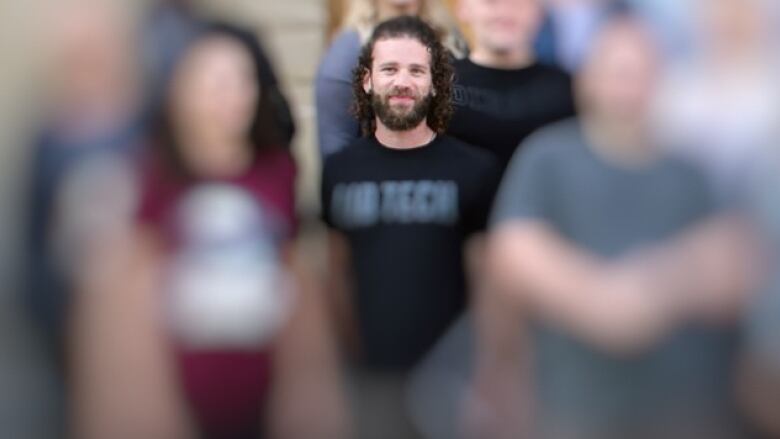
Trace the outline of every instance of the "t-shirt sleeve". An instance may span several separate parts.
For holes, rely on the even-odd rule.
[[[140,225],[153,227],[158,226],[162,223],[166,205],[167,185],[164,184],[163,174],[160,163],[153,158],[145,157],[139,164],[139,168],[138,172],[139,178],[139,197],[135,217],[136,222]]]
[[[331,203],[333,183],[332,182],[332,169],[333,165],[331,160],[326,160],[322,171],[320,189],[320,216],[322,220],[328,227],[333,228],[334,226],[331,215]]]
[[[497,193],[490,219],[490,227],[495,227],[506,221],[518,219],[549,219],[550,215],[551,163],[548,146],[532,137],[522,144],[512,158],[501,182]]]
[[[277,168],[276,173],[276,184],[277,198],[281,213],[288,229],[287,233],[287,237],[291,239],[297,236],[300,226],[296,208],[296,184],[298,172],[297,163],[291,154],[287,150],[283,150],[278,153],[278,158],[274,163]]]
[[[497,160],[491,156],[483,168],[483,172],[479,175],[472,205],[467,216],[466,227],[468,233],[472,233],[484,231],[487,225],[488,218],[496,193],[500,180],[501,170]]]

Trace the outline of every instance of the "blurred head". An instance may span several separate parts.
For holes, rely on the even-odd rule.
[[[650,35],[637,20],[627,17],[618,17],[607,23],[595,38],[594,43],[577,78],[577,98],[582,113],[608,120],[634,120],[644,117],[654,95],[659,66],[657,49]]]
[[[768,6],[769,1],[757,0],[699,0],[697,4],[697,19],[700,29],[699,37],[703,43],[720,53],[726,52],[735,53],[750,51],[767,43],[768,39],[772,38],[770,31],[773,11]]]
[[[474,50],[480,50],[501,55],[519,49],[531,48],[542,20],[542,10],[539,0],[460,0],[457,9],[459,19],[470,27],[474,37]]]
[[[131,30],[132,24],[127,14],[114,3],[104,1],[86,0],[65,0],[51,4],[46,10],[43,27],[44,46],[49,64],[48,70],[52,75],[48,83],[53,85],[56,99],[60,102],[77,104],[105,100],[126,92],[131,86],[136,69],[133,42],[134,36]]]
[[[366,135],[373,134],[376,128],[376,120],[395,132],[412,129],[425,121],[433,131],[443,132],[452,113],[450,100],[452,84],[452,69],[447,52],[439,41],[434,30],[422,20],[411,17],[400,17],[380,24],[375,30],[369,42],[365,45],[353,74],[353,89],[355,96],[355,112]]]
[[[262,60],[261,49],[255,36],[250,32],[229,25],[215,24],[206,27],[195,37],[181,55],[170,79],[158,124],[159,141],[175,167],[187,174],[199,173],[211,164],[215,166],[240,152],[254,154],[257,150],[278,145],[279,137],[272,122],[270,104],[262,89],[260,75]],[[247,148],[251,151],[234,151],[238,148]]]
[[[462,57],[466,51],[466,44],[462,37],[457,30],[457,25],[442,0],[350,0],[348,8],[344,18],[342,28],[358,32],[361,42],[367,42],[376,26],[381,22],[392,18],[404,15],[412,15],[417,16],[429,23],[436,31],[441,33],[440,38],[445,46],[457,57]]]
[[[403,15],[419,15],[421,3],[425,0],[374,0],[376,5],[378,19],[381,21]]]

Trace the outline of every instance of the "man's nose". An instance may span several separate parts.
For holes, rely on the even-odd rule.
[[[397,87],[410,87],[412,82],[412,78],[410,72],[404,70],[400,70],[394,79],[395,85]]]

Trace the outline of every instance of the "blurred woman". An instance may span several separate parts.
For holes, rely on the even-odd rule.
[[[454,20],[440,0],[351,0],[344,21],[341,32],[336,36],[320,62],[315,81],[316,106],[318,122],[318,139],[321,157],[325,157],[341,149],[360,136],[360,129],[357,121],[351,113],[351,106],[353,101],[351,84],[352,70],[356,65],[361,46],[365,43],[376,25],[385,20],[402,15],[417,15],[429,22],[439,31],[444,44],[457,59],[466,55],[466,44],[460,33]]]
[[[337,381],[328,329],[319,305],[292,251],[296,227],[294,194],[296,166],[275,126],[268,95],[261,86],[262,54],[253,34],[226,24],[212,24],[199,31],[177,60],[155,128],[152,152],[141,166],[137,214],[130,232],[111,243],[104,256],[83,279],[74,328],[75,433],[77,437],[256,438],[266,434],[285,438],[343,437]],[[312,420],[305,425],[293,422],[293,414]]]

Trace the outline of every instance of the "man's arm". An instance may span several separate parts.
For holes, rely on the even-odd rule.
[[[287,268],[294,280],[297,294],[293,312],[274,345],[274,376],[269,425],[272,439],[340,439],[350,437],[348,407],[342,375],[341,363],[337,351],[334,329],[323,288],[316,282],[300,246],[290,246],[287,256]]]
[[[631,352],[653,343],[684,320],[706,320],[709,315],[722,314],[740,304],[741,292],[746,290],[750,276],[745,274],[745,250],[741,249],[744,237],[728,218],[720,218],[707,221],[677,237],[655,246],[638,249],[615,261],[607,261],[577,248],[540,221],[528,220],[506,221],[494,230],[490,239],[490,259],[491,272],[500,288],[522,303],[525,309],[550,323],[609,351]]]
[[[641,289],[642,283],[635,273],[612,271],[606,262],[574,247],[543,223],[532,221],[510,221],[497,228],[492,234],[490,244],[492,272],[499,289],[518,299],[524,308],[541,319],[609,350],[629,349],[639,342],[654,337],[663,327],[663,313],[654,308],[665,305],[651,300]]]
[[[474,371],[466,398],[462,423],[466,438],[491,438],[498,439],[524,437],[529,435],[533,417],[531,381],[531,351],[528,344],[526,323],[523,318],[524,312],[517,300],[510,300],[510,296],[497,291],[497,287],[485,274],[489,272],[485,258],[484,237],[473,244],[471,258],[479,262],[480,274],[471,287],[471,314],[473,319],[475,336]],[[477,245],[480,252],[473,251]]]
[[[193,432],[181,393],[176,384],[175,369],[159,310],[161,251],[153,233],[145,228],[128,234],[105,238],[82,265],[86,269],[77,275],[77,293],[74,298],[69,337],[69,351],[72,407],[71,426],[74,437],[85,438],[190,438]]]
[[[321,158],[324,158],[342,149],[356,140],[360,135],[360,129],[357,119],[351,114],[352,96],[351,84],[330,78],[322,78],[317,80],[316,104],[318,136]]]
[[[761,353],[748,351],[742,354],[738,365],[737,380],[737,398],[742,410],[756,428],[768,437],[780,437],[780,419],[777,415],[780,404],[780,369],[773,363],[762,357]]]
[[[327,297],[338,337],[339,344],[343,352],[350,356],[358,355],[359,350],[359,337],[355,312],[353,302],[353,294],[354,278],[352,271],[351,255],[347,238],[340,232],[331,229],[328,234],[328,258],[326,279]]]

